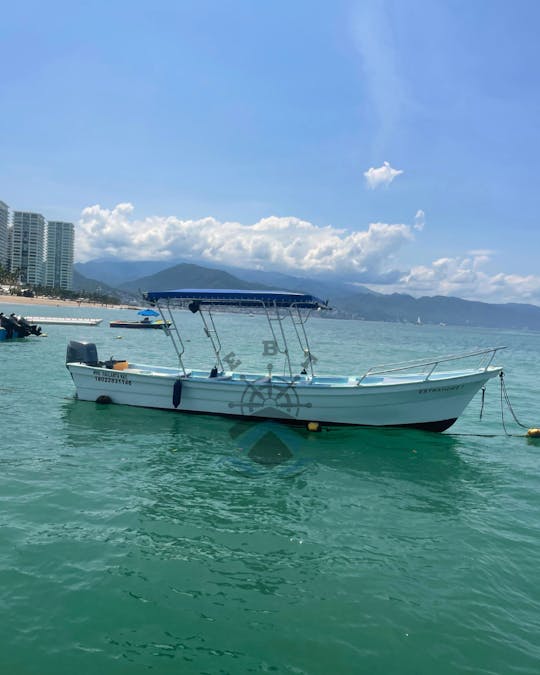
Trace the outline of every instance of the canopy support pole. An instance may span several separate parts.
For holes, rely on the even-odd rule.
[[[298,306],[292,306],[289,308],[289,312],[300,347],[305,356],[308,363],[309,372],[312,378],[314,377],[314,373],[313,366],[314,358],[311,352],[309,341],[305,328],[305,325],[312,311],[308,310],[304,316],[302,314]],[[299,326],[302,330],[300,335]]]
[[[267,317],[268,322],[277,351],[285,355],[286,366],[288,369],[291,382],[293,381],[292,365],[291,364],[287,340],[283,326],[283,321],[284,317],[280,315],[279,308],[274,301],[273,308],[275,314],[271,315],[271,311],[266,303],[262,303]],[[274,329],[272,322],[277,322],[279,326],[281,338],[281,344]]]
[[[184,376],[187,376],[187,372],[184,365],[182,357],[184,353],[185,349],[179,330],[171,309],[169,300],[167,299],[165,308],[158,301],[156,305],[164,322],[164,326],[163,328],[167,335],[170,338],[178,358],[179,365]],[[168,319],[165,315],[165,309],[168,313]],[[168,325],[169,320],[171,325]]]
[[[221,349],[221,342],[216,328],[211,310],[207,309],[206,311],[208,315],[209,322],[207,322],[202,306],[199,310],[203,324],[205,333],[208,338],[209,338],[216,357],[216,364],[221,372],[225,371],[223,365],[220,355]]]

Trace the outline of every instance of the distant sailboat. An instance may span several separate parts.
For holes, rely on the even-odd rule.
[[[418,324],[416,325],[422,325],[422,322],[420,316],[418,316],[417,319],[416,323]]]

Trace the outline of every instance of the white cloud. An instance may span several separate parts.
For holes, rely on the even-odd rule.
[[[415,216],[414,229],[418,230],[419,231],[423,230],[423,229],[425,225],[425,212],[421,209],[419,209],[416,214]]]
[[[249,268],[269,269],[301,275],[325,273],[372,280],[383,279],[392,271],[391,264],[399,250],[414,238],[412,227],[404,224],[371,223],[367,230],[354,232],[330,226],[318,226],[295,217],[268,217],[250,225],[233,222],[223,222],[211,217],[194,220],[183,220],[173,216],[164,217],[156,216],[138,219],[133,216],[134,208],[130,203],[122,203],[110,210],[97,205],[85,208],[78,224],[76,258],[83,261],[98,257],[113,256],[128,260],[169,260],[188,259]]]
[[[389,186],[392,181],[398,176],[403,173],[403,170],[397,170],[392,168],[389,163],[385,161],[381,167],[377,168],[372,167],[368,170],[364,172],[364,175],[369,189],[375,189],[381,186]]]
[[[442,258],[434,261],[428,266],[415,266],[395,284],[380,287],[376,285],[372,286],[387,293],[392,291],[411,294],[415,296],[426,295],[434,295],[455,296],[467,299],[495,303],[517,302],[524,303],[540,304],[540,276],[501,273],[493,274],[486,272],[484,266],[490,259],[487,251],[477,251],[475,255],[451,258]]]
[[[318,226],[295,217],[269,217],[247,225],[236,222],[223,222],[211,217],[194,220],[183,220],[173,216],[155,216],[139,219],[134,216],[134,206],[124,202],[109,210],[97,205],[84,209],[77,227],[76,246],[77,260],[83,261],[98,257],[112,256],[128,260],[189,260],[249,268],[267,269],[300,275],[329,274],[364,284],[383,292],[400,292],[415,295],[443,295],[490,302],[528,302],[540,305],[540,276],[488,272],[487,268],[493,254],[491,250],[475,250],[462,257],[443,257],[427,265],[416,265],[405,273],[399,271],[399,254],[407,244],[414,240],[418,227],[401,224],[372,223],[363,231],[351,231],[331,226]],[[416,226],[424,214],[419,211],[416,215]]]

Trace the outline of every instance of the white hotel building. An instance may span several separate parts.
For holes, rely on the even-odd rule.
[[[73,281],[74,226],[73,223],[60,221],[48,221],[47,228],[46,267],[44,285],[48,287],[60,288],[66,290],[71,290]]]
[[[7,268],[9,258],[8,251],[8,235],[9,213],[9,207],[2,201],[0,201],[0,264],[4,269]]]
[[[42,285],[44,280],[45,262],[45,252],[44,248],[45,236],[45,219],[41,214],[14,210],[12,224],[11,249],[11,271],[18,271],[20,280],[23,283]]]
[[[42,214],[15,210],[12,214],[12,222],[9,226],[7,205],[0,201],[0,265],[4,259],[11,272],[17,272],[21,283],[71,290],[73,277],[74,237],[74,223],[55,221],[47,222]]]

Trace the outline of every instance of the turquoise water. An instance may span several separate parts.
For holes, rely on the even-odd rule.
[[[0,477],[0,667],[7,674],[136,673],[538,673],[540,669],[540,530],[540,443],[517,435],[524,432],[506,417],[511,437],[505,437],[501,426],[498,382],[489,382],[482,422],[478,395],[458,423],[443,435],[411,431],[342,429],[314,434],[288,430],[282,438],[290,453],[285,460],[262,464],[250,450],[254,442],[252,427],[223,419],[101,405],[73,401],[73,383],[63,365],[67,341],[79,338],[97,342],[101,356],[174,365],[168,341],[161,332],[117,332],[107,326],[111,318],[133,318],[133,312],[39,307],[34,314],[98,316],[105,320],[99,328],[47,326],[48,338],[1,344],[0,420],[4,438]],[[360,373],[373,364],[503,344],[509,345],[497,360],[505,367],[507,387],[518,417],[531,426],[540,426],[540,392],[537,387],[538,334],[314,319],[310,325],[319,373]],[[233,350],[247,368],[259,366],[264,327],[257,317],[220,315],[225,351]],[[188,366],[208,367],[212,361],[196,321],[187,326]]]

